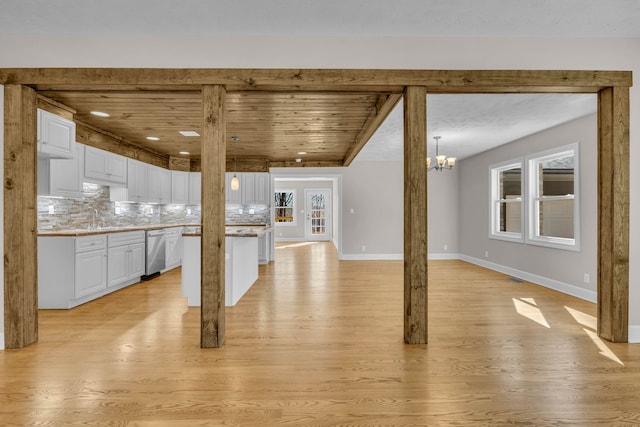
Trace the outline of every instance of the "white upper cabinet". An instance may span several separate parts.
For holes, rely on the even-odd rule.
[[[76,128],[75,122],[40,109],[37,109],[37,116],[38,122],[37,131],[38,153],[39,157],[48,158],[58,158],[69,159],[73,158],[74,152]]]
[[[75,199],[81,199],[83,196],[83,185],[84,145],[74,143],[74,157],[70,159],[38,159],[38,196],[44,196],[59,197]]]
[[[171,203],[171,171],[163,168],[152,165],[148,165],[148,196],[147,201],[150,203],[167,204]]]
[[[147,201],[148,183],[148,164],[132,159],[127,159],[127,183],[126,187],[111,187],[110,192],[110,197],[111,201],[124,201],[140,203],[144,203]]]
[[[189,172],[179,171],[170,171],[171,175],[171,203],[176,204],[187,204],[189,201]]]
[[[270,177],[269,173],[254,173],[254,191],[253,196],[254,204],[265,205],[270,205],[271,196],[270,187]]]
[[[127,160],[125,157],[96,148],[87,146],[85,150],[84,176],[86,181],[106,185],[121,185],[127,183]]]
[[[189,175],[189,197],[188,204],[192,205],[201,203],[201,172],[190,172]]]

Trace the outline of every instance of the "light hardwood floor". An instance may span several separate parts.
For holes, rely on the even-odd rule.
[[[532,284],[511,282],[506,276],[459,261],[438,261],[429,263],[429,345],[410,346],[402,343],[402,261],[337,261],[336,249],[329,243],[279,245],[276,262],[260,268],[260,279],[235,307],[227,309],[227,340],[224,349],[199,349],[199,309],[187,307],[180,295],[180,269],[68,311],[40,311],[40,342],[22,351],[0,351],[0,425],[81,426],[101,425],[120,426],[273,425],[373,425],[486,426],[517,425],[542,426],[640,425],[640,346],[600,342],[595,336],[595,305]]]

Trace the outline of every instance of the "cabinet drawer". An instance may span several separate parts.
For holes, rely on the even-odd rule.
[[[108,234],[108,245],[111,249],[111,247],[126,245],[145,242],[145,232],[141,230],[140,231],[136,231],[113,233]]]
[[[182,233],[182,227],[174,227],[170,228],[166,228],[165,231],[165,238],[175,237],[179,237]]]
[[[100,235],[82,236],[76,238],[76,253],[86,252],[92,250],[106,249],[107,245],[107,234],[98,234]]]

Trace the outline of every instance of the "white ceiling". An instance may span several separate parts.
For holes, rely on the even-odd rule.
[[[369,37],[406,36],[425,37],[445,36],[468,37],[640,37],[640,1],[633,0],[409,0],[141,0],[0,0],[0,33],[23,34],[113,34],[258,36]]]
[[[439,146],[441,154],[462,159],[498,146],[597,111],[597,96],[593,94],[476,94],[442,95],[427,95],[427,143],[429,156],[435,156],[435,143],[434,136],[441,136]],[[403,114],[401,101],[359,154],[356,160],[401,160],[403,156]]]
[[[217,36],[368,37],[640,37],[640,0],[482,0],[134,0],[0,0],[0,34],[71,35],[102,34]],[[428,146],[433,151],[433,136],[441,135],[441,152],[463,158],[595,111],[596,103],[594,95],[429,95],[428,100]],[[402,108],[400,104],[359,155],[358,159],[402,159]]]

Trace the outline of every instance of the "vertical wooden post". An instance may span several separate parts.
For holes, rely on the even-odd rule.
[[[5,347],[13,349],[24,348],[38,340],[37,259],[36,167],[37,163],[36,143],[37,139],[36,92],[27,87],[19,85],[5,85],[4,110],[4,261],[5,323]]]
[[[225,157],[225,137],[226,131],[225,108],[226,89],[220,85],[205,85],[202,89],[203,121],[202,128],[201,159],[202,185],[201,218],[202,225],[201,244],[201,348],[218,348],[224,346],[225,332]]]
[[[598,105],[598,203],[599,214],[598,268],[598,335],[613,342],[628,342],[629,265],[629,144],[630,140],[629,127],[629,89],[625,87],[605,88],[599,92]]]
[[[428,343],[427,318],[427,215],[426,138],[426,88],[421,86],[410,86],[405,88],[404,97],[404,309],[404,334],[405,342],[409,344],[423,344]]]

